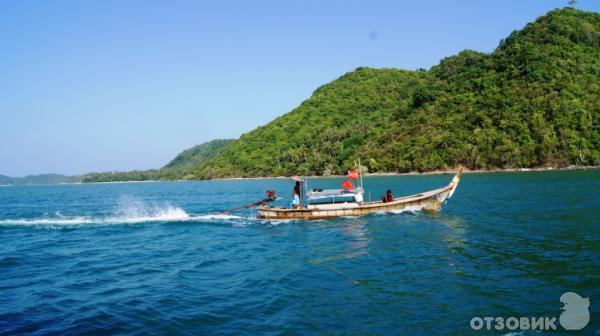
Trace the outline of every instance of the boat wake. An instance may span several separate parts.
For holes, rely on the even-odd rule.
[[[9,219],[0,219],[0,226],[26,226],[49,227],[73,227],[89,225],[137,224],[141,223],[162,222],[207,222],[230,223],[234,225],[240,225],[248,222],[248,218],[233,215],[221,214],[189,214],[182,208],[167,204],[165,205],[149,205],[139,201],[130,200],[126,201],[122,201],[120,206],[112,214],[104,216],[99,215],[91,216],[84,215],[72,216],[66,216],[58,212],[53,215],[46,215],[42,217]]]
[[[205,215],[201,215],[191,216],[190,219],[199,221],[206,220],[208,221],[213,220],[232,220],[245,219],[249,219],[240,216],[223,214],[207,214]]]
[[[380,215],[391,214],[395,214],[410,213],[415,214],[423,210],[423,206],[409,206],[402,209],[398,209],[387,211],[378,212],[376,213]]]
[[[127,224],[183,222],[198,222],[220,224],[226,224],[236,226],[245,226],[260,223],[264,223],[273,226],[294,221],[293,219],[273,220],[259,220],[254,217],[245,217],[229,214],[210,213],[200,214],[190,214],[181,208],[170,204],[148,204],[136,199],[124,198],[119,203],[115,211],[106,215],[84,215],[66,216],[58,212],[52,215],[45,215],[41,217],[8,219],[0,219],[0,227],[15,227],[28,226],[44,228],[80,227],[87,226],[104,225]],[[378,215],[408,213],[415,213],[423,209],[418,206],[413,206],[398,210],[394,210],[386,212],[378,212]]]
[[[34,218],[4,219],[0,221],[0,226],[39,226],[43,227],[58,226],[106,225],[117,224],[134,224],[156,222],[223,222],[248,219],[239,216],[227,215],[215,215],[211,214],[201,215],[190,215],[180,208],[172,208],[152,215],[132,216],[119,217],[121,216],[107,217],[77,216],[58,216]]]

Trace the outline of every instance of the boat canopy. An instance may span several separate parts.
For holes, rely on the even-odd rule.
[[[363,193],[364,191],[360,188],[350,190],[338,189],[314,189],[307,192],[308,200],[310,204],[329,203],[356,202],[363,202]]]

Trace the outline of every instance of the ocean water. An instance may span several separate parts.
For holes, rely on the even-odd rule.
[[[215,212],[263,198],[265,189],[276,189],[284,204],[290,203],[291,181],[279,179],[0,187],[0,334],[67,335],[97,334],[294,335],[333,334],[419,335],[511,334],[511,330],[473,331],[469,324],[473,317],[498,316],[561,316],[560,294],[571,291],[590,299],[591,321],[581,334],[599,334],[600,322],[600,171],[465,174],[453,198],[437,213],[410,211],[322,221],[262,222],[251,209],[224,216]],[[376,200],[389,188],[398,196],[446,185],[452,175],[427,176],[369,177],[363,182]],[[310,187],[336,187],[341,179],[312,179]],[[550,334],[565,334],[557,320],[558,331]]]

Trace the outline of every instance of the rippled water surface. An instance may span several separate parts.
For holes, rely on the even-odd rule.
[[[600,326],[600,171],[466,174],[453,198],[439,214],[416,211],[323,221],[260,222],[250,210],[228,215],[214,215],[218,211],[263,198],[264,190],[274,188],[287,204],[292,183],[282,179],[0,187],[0,334],[227,334],[246,335],[279,334],[487,334],[470,330],[469,321],[475,316],[560,316],[560,294],[570,290],[590,299],[591,322],[583,333],[596,334]],[[447,185],[452,175],[429,176],[369,177],[364,182],[374,200],[390,187],[397,196]],[[314,179],[311,187],[336,187],[341,179]]]

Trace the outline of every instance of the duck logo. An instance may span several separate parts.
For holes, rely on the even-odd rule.
[[[590,304],[589,298],[583,298],[575,292],[566,292],[560,296],[560,300],[564,305],[561,309],[565,311],[561,313],[559,320],[562,327],[567,330],[582,330],[589,322],[590,318],[590,314],[588,309]]]
[[[505,329],[512,330],[529,330],[534,331],[557,330],[557,316],[520,316],[522,317],[514,316],[486,316],[482,317],[476,316],[471,319],[470,324],[471,329],[476,330],[501,330]],[[560,297],[560,301],[564,304],[561,308],[563,311],[558,319],[561,325],[565,330],[574,331],[584,329],[588,324],[590,320],[590,315],[589,310],[590,302],[589,298],[583,298],[575,292],[565,292]]]

